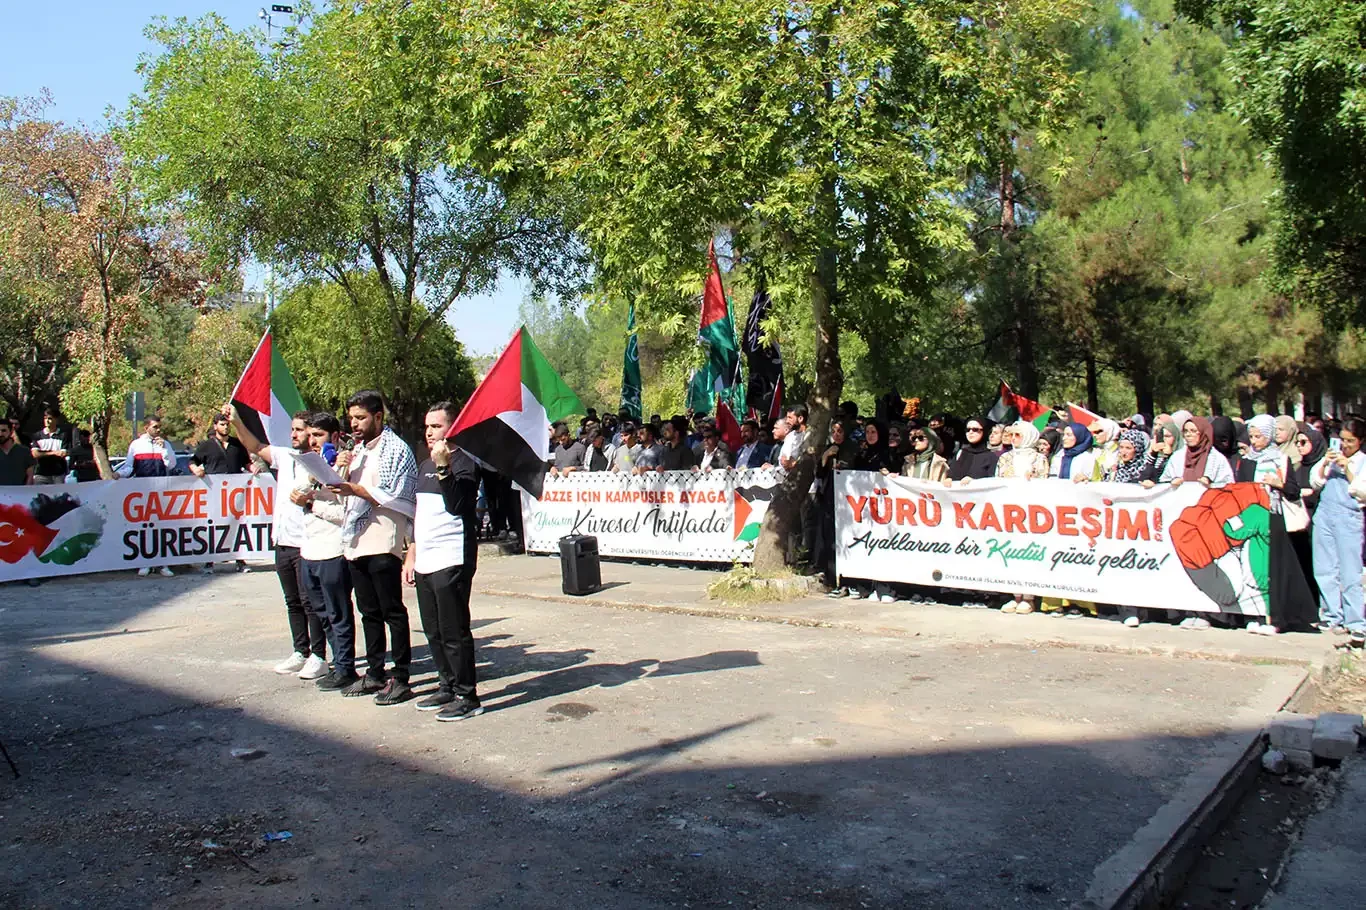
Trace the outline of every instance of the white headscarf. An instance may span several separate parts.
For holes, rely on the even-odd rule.
[[[1244,458],[1259,462],[1278,462],[1284,455],[1275,443],[1274,435],[1275,431],[1275,420],[1271,415],[1259,414],[1248,420],[1245,424],[1249,430],[1255,429],[1269,442],[1266,446],[1259,450],[1249,445],[1248,451]]]
[[[1017,435],[1013,444],[1016,449],[1034,449],[1040,437],[1040,431],[1031,423],[1021,420],[1012,425],[1011,430]]]

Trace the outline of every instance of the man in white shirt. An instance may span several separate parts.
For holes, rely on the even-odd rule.
[[[787,412],[787,421],[788,431],[783,439],[778,461],[783,470],[792,471],[796,462],[801,455],[808,431],[807,425],[808,413],[806,405],[798,403],[790,407]]]
[[[469,601],[477,562],[477,508],[479,476],[476,464],[465,452],[447,445],[446,433],[459,413],[453,402],[445,401],[433,405],[425,416],[425,438],[432,456],[419,466],[412,538],[403,567],[404,583],[415,587],[422,621],[439,682],[437,691],[415,703],[418,710],[437,711],[437,721],[459,721],[484,713],[476,691],[475,649],[471,628]]]
[[[292,416],[290,434],[291,449],[279,451],[257,439],[232,408],[225,410],[237,430],[237,438],[248,452],[265,460],[277,474],[272,532],[275,554],[275,567],[284,598],[293,646],[293,654],[273,667],[277,674],[296,674],[303,679],[319,679],[328,673],[325,650],[326,640],[321,607],[311,603],[303,576],[300,548],[304,538],[304,509],[289,498],[302,471],[298,469],[292,452],[309,450],[308,411],[300,411]]]
[[[346,691],[362,681],[355,670],[355,625],[352,598],[353,587],[350,567],[344,556],[342,529],[347,511],[340,496],[300,470],[288,495],[290,501],[304,510],[302,542],[300,550],[302,571],[311,602],[319,609],[324,621],[324,628],[334,657],[331,671],[316,682],[322,691]],[[336,445],[340,437],[340,424],[332,414],[319,412],[309,415],[308,422],[309,450],[323,456],[326,444]]]
[[[376,705],[393,706],[410,698],[411,631],[402,593],[402,566],[415,506],[414,494],[418,467],[409,446],[385,425],[383,398],[374,390],[359,391],[348,400],[348,417],[356,447],[338,455],[336,468],[346,481],[331,489],[344,497],[346,517],[341,534],[365,638],[367,669],[365,676],[342,692],[349,697],[375,693]],[[393,664],[388,674],[385,669],[386,627]]]

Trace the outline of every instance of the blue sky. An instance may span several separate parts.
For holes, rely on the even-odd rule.
[[[121,110],[142,85],[135,70],[140,55],[156,49],[143,35],[143,28],[156,16],[196,18],[215,11],[236,29],[256,25],[261,2],[211,3],[188,0],[71,0],[61,3],[0,1],[0,95],[33,96],[45,88],[54,96],[49,116],[69,122],[81,121],[93,126],[101,123],[110,106]],[[515,279],[506,279],[495,294],[457,302],[449,318],[459,337],[474,354],[500,350],[516,327],[518,308],[524,292]],[[248,288],[261,285],[262,270],[253,267],[245,276]]]

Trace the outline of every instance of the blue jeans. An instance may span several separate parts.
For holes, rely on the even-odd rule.
[[[1363,613],[1362,562],[1363,538],[1363,514],[1358,511],[1350,511],[1324,501],[1313,518],[1312,538],[1314,575],[1320,590],[1320,621],[1336,626],[1341,625],[1353,632],[1366,632],[1366,617]]]
[[[343,673],[355,673],[355,625],[351,598],[352,588],[349,566],[342,556],[325,560],[300,560],[311,605],[320,605],[326,633],[333,655],[333,671]]]

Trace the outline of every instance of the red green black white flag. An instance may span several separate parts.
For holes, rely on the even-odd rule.
[[[511,479],[535,498],[540,499],[550,450],[549,424],[582,410],[581,401],[555,371],[523,326],[517,333],[473,394],[448,432],[447,438],[474,457]]]
[[[285,363],[273,344],[271,331],[267,330],[229,397],[243,424],[258,440],[287,449],[291,448],[290,430],[293,414],[304,409],[304,402]]]

